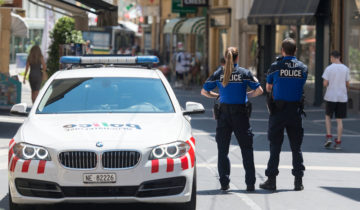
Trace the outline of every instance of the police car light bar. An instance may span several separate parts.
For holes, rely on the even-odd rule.
[[[65,64],[150,64],[159,63],[159,58],[156,56],[62,56],[60,59],[60,63]]]

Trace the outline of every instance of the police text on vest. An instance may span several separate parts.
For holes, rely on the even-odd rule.
[[[242,75],[240,74],[232,74],[230,77],[229,82],[242,82],[243,80]],[[223,81],[224,75],[221,75],[220,78],[221,83]]]
[[[280,77],[291,77],[302,78],[302,71],[300,70],[293,70],[285,69],[281,69],[280,72]]]

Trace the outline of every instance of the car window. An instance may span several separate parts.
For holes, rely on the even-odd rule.
[[[42,98],[37,109],[36,113],[41,114],[45,114],[54,113],[58,114],[65,113],[173,113],[174,109],[168,94],[161,80],[160,79],[142,78],[104,77],[100,78],[82,78],[60,79],[52,81]]]

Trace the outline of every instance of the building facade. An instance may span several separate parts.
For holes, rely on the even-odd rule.
[[[342,55],[342,60],[345,65],[349,66],[351,73],[348,108],[351,110],[360,111],[359,67],[357,64],[359,57],[358,52],[360,48],[359,43],[360,25],[359,16],[360,0],[306,0],[308,1],[300,0],[289,1],[283,0],[254,0],[248,19],[249,24],[256,24],[258,27],[258,60],[257,71],[260,78],[264,83],[267,70],[276,57],[280,55],[281,45],[281,41],[286,38],[290,37],[295,39],[298,47],[296,56],[308,66],[309,72],[305,90],[306,102],[309,104],[319,106],[323,104],[323,95],[325,90],[322,84],[322,74],[326,66],[330,64],[330,60],[329,55],[332,50],[339,50]]]

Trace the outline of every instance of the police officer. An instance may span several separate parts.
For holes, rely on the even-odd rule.
[[[266,87],[267,92],[272,92],[271,98],[274,100],[268,104],[270,112],[268,130],[268,139],[270,142],[270,156],[265,174],[268,178],[264,183],[260,184],[260,188],[268,190],[276,190],[276,177],[279,173],[278,167],[279,163],[279,157],[284,137],[284,129],[286,129],[290,143],[292,152],[293,164],[292,174],[296,177],[294,183],[295,186],[294,190],[303,190],[302,177],[303,177],[305,168],[303,164],[303,158],[301,150],[301,146],[303,139],[303,131],[301,114],[303,113],[303,103],[302,105],[303,87],[307,78],[307,66],[295,58],[296,44],[292,38],[287,38],[282,43],[282,57],[278,58],[271,66],[268,72]]]
[[[218,151],[218,170],[220,178],[221,190],[229,190],[230,162],[228,156],[230,143],[232,132],[234,132],[241,149],[244,167],[246,172],[245,180],[247,187],[247,191],[254,191],[255,189],[254,185],[256,180],[255,176],[255,172],[253,152],[253,134],[249,122],[249,116],[246,108],[246,104],[248,101],[248,97],[254,97],[264,93],[258,81],[249,70],[240,67],[236,64],[238,60],[238,49],[234,47],[229,47],[225,53],[225,67],[219,67],[208,79],[203,86],[201,94],[209,98],[219,98],[220,102],[220,113],[217,122],[216,135],[216,139]],[[219,94],[212,91],[216,86],[219,90]],[[248,92],[247,91],[248,85],[253,90]]]

